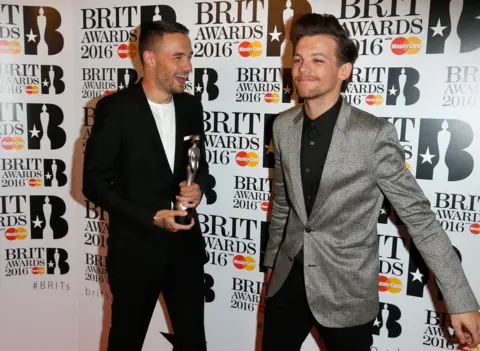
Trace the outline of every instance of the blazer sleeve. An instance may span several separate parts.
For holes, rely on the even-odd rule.
[[[449,313],[461,313],[479,310],[479,306],[464,273],[461,263],[454,251],[450,239],[437,220],[428,200],[412,174],[405,166],[404,151],[398,140],[396,129],[392,124],[385,124],[378,133],[375,141],[373,157],[373,171],[377,184],[388,199],[406,226],[414,242],[426,263],[435,276],[440,289],[443,293],[446,305]]]
[[[156,212],[146,208],[140,204],[125,198],[120,195],[115,188],[115,166],[121,149],[122,137],[122,131],[118,116],[114,114],[105,100],[101,99],[97,104],[95,112],[95,121],[92,127],[90,136],[87,142],[84,157],[83,180],[83,192],[84,196],[110,213],[115,212],[138,223],[149,226],[153,226],[153,218]]]
[[[289,205],[286,196],[282,165],[281,164],[281,155],[275,130],[276,124],[274,121],[272,138],[274,149],[274,176],[273,199],[273,203],[271,216],[271,220],[269,228],[269,237],[264,258],[264,267],[273,267],[282,239],[289,211]]]

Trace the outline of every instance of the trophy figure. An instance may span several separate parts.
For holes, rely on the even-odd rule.
[[[162,20],[162,17],[160,13],[160,9],[159,6],[156,6],[155,11],[155,15],[153,16],[152,21],[158,21]]]
[[[51,165],[52,171],[52,176],[51,185],[52,187],[54,183],[54,179],[56,181],[56,185],[59,186],[59,182],[57,176],[57,171],[58,167],[56,163],[56,160],[53,160],[52,167]]]
[[[458,26],[462,12],[464,8],[464,0],[451,0],[449,5],[450,23],[450,35],[446,38],[445,43],[444,54],[458,54],[460,51],[461,43],[461,39],[458,34]]]
[[[286,3],[285,8],[283,11],[283,18],[284,26],[283,41],[281,47],[280,56],[290,59],[293,55],[291,53],[293,49],[292,44],[289,39],[291,38],[289,36],[294,14],[294,10],[291,8],[292,4],[291,0],[287,0]]]
[[[47,22],[47,18],[44,14],[44,10],[42,6],[41,8],[40,6],[39,13],[37,16],[37,21],[39,32],[39,40],[37,46],[37,54],[40,55],[44,56],[48,55],[48,45],[46,42],[45,38]]]
[[[50,66],[50,68],[49,73],[48,71],[50,81],[49,88],[49,94],[55,94],[56,92],[55,85],[54,87],[55,71],[53,70],[53,66]]]
[[[204,102],[208,101],[209,99],[208,91],[207,90],[209,76],[208,78],[208,75],[206,67],[202,76],[203,88],[201,100]]]
[[[125,72],[124,76],[125,88],[129,87],[130,80],[130,76],[129,69],[126,69]]]
[[[51,148],[51,143],[49,139],[48,134],[49,116],[50,116],[47,110],[46,104],[42,104],[42,111],[40,114],[40,122],[42,130],[42,135],[40,141],[40,149],[43,150],[50,150]]]
[[[437,135],[437,139],[439,150],[439,161],[433,170],[433,175],[435,180],[442,181],[448,181],[450,171],[446,163],[446,156],[448,148],[450,144],[451,138],[451,133],[448,129],[449,126],[446,120],[442,124],[441,129]]]
[[[56,250],[55,248],[54,259],[55,263],[54,270],[54,274],[60,274],[61,272],[60,268],[59,267],[59,261],[60,255],[57,248]]]
[[[186,182],[187,186],[191,186],[194,182],[195,177],[200,163],[200,149],[198,144],[200,140],[200,136],[194,135],[192,138],[192,146],[188,150],[188,155],[187,153],[188,160]],[[187,216],[180,216],[176,217],[176,222],[179,224],[186,225],[190,224],[192,217],[193,213],[193,209],[185,207],[181,201],[176,201],[175,205],[175,209],[178,210],[187,211]]]
[[[54,239],[54,235],[53,230],[51,226],[51,222],[52,206],[50,202],[50,200],[48,196],[47,197],[46,195],[44,204],[42,206],[43,213],[45,218],[45,226],[43,232],[43,238],[46,239]]]
[[[397,105],[405,106],[406,105],[405,86],[407,78],[407,76],[405,73],[405,68],[402,68],[401,73],[398,78],[399,80],[399,94],[397,98]]]
[[[386,336],[388,335],[388,330],[387,323],[389,316],[390,312],[386,303],[384,303],[384,306],[381,312],[382,318],[382,325],[379,332],[379,335]]]

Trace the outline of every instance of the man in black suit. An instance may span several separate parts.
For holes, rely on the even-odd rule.
[[[108,242],[107,270],[113,299],[108,351],[140,351],[142,347],[159,294],[163,293],[175,336],[175,351],[206,351],[204,324],[204,297],[203,293],[205,253],[204,242],[195,211],[205,190],[208,172],[205,154],[202,104],[183,90],[191,67],[192,50],[187,28],[176,22],[158,21],[142,25],[139,46],[139,52],[144,70],[144,78],[140,83],[101,99],[96,106],[95,121],[85,152],[83,180],[83,192],[87,198],[108,211],[110,220],[110,234]],[[187,151],[192,145],[191,140],[194,135],[200,135],[201,162],[193,185],[186,186]],[[193,210],[193,220],[187,225],[176,224],[175,216],[184,216],[186,212],[172,209],[177,199]]]

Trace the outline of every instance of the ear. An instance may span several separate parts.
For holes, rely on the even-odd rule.
[[[347,80],[350,76],[352,72],[353,68],[353,65],[350,63],[344,63],[340,68],[339,72],[339,76],[338,78],[342,80]]]
[[[145,65],[151,68],[154,68],[155,66],[155,62],[154,53],[151,51],[145,50],[143,54],[143,60]]]

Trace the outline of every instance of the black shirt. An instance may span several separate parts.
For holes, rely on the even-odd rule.
[[[309,217],[314,204],[328,151],[331,141],[335,124],[343,101],[340,97],[335,105],[314,120],[310,119],[307,115],[304,106],[303,113],[303,122],[301,154],[301,169],[302,181],[305,203],[307,211]]]
[[[303,119],[302,140],[300,158],[302,182],[305,204],[308,218],[310,215],[317,195],[322,174],[337,118],[342,104],[341,96],[336,103],[327,111],[313,120],[309,118],[304,107],[303,110]],[[296,260],[303,262],[303,246],[296,258]]]

